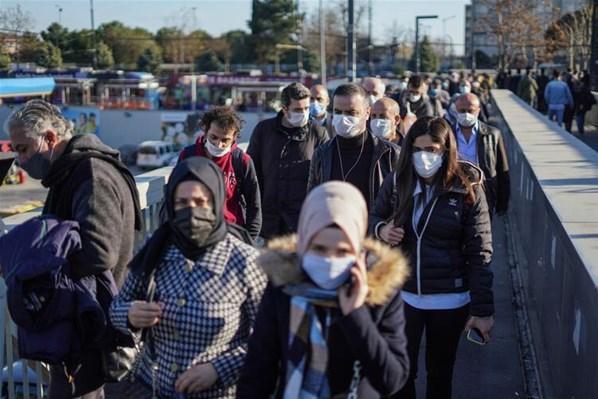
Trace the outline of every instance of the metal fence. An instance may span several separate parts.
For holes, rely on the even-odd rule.
[[[511,209],[509,218],[512,223],[510,232],[517,247],[517,262],[521,272],[536,354],[546,398],[598,398],[598,345],[595,339],[598,335],[598,245],[598,158],[598,153],[590,148],[506,90],[495,90],[493,100],[501,115],[499,123],[504,136],[509,158],[511,182]]]
[[[49,378],[49,366],[43,363],[19,359],[18,355],[17,330],[16,326],[12,321],[8,312],[6,301],[6,288],[4,280],[0,278],[0,364],[2,368],[0,394],[0,399],[6,398],[11,399],[40,399],[46,397]],[[135,177],[145,224],[145,231],[139,233],[136,238],[137,248],[143,243],[146,237],[158,227],[159,221],[159,212],[163,197],[164,189],[172,168],[166,167],[149,172]],[[0,235],[4,234],[12,228],[35,216],[39,215],[39,211],[35,211],[6,218],[0,221]]]

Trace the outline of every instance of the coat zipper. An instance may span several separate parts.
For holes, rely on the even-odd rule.
[[[429,222],[435,206],[438,200],[438,195],[434,200],[431,207],[426,219],[425,223],[422,229],[421,233],[418,233],[417,226],[413,226],[417,239],[417,259],[416,266],[417,288],[417,292],[420,297],[422,295],[421,284],[421,275],[420,271],[421,267],[421,242],[424,234]]]

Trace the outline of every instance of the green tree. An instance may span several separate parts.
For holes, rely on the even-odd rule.
[[[201,72],[208,72],[221,71],[223,68],[221,61],[219,60],[214,51],[208,50],[199,56],[196,61],[196,69]]]
[[[296,44],[296,34],[299,24],[303,19],[303,14],[296,13],[296,8],[294,0],[252,0],[252,16],[249,24],[252,34],[252,44],[257,62],[263,64],[267,63],[274,59],[276,52],[276,44]]]
[[[157,47],[156,42],[154,41],[152,33],[145,29],[141,28],[131,28],[126,26],[122,23],[117,21],[113,21],[108,23],[103,24],[98,27],[98,42],[104,42],[112,51],[115,63],[123,65],[129,65],[137,63],[140,57],[147,48]]]
[[[68,37],[68,47],[62,50],[62,55],[65,63],[75,63],[79,65],[91,65],[93,61],[93,32],[87,29],[83,29],[78,31],[70,31]]]
[[[111,68],[114,64],[114,60],[111,49],[104,43],[102,42],[98,44],[98,53],[97,64],[98,68],[107,69]]]
[[[21,62],[29,62],[33,63],[37,62],[38,54],[39,56],[38,50],[43,42],[39,40],[36,34],[30,33],[24,33],[20,38],[19,42],[20,42],[19,46],[18,61]]]
[[[428,37],[425,35],[422,41],[419,45],[420,47],[420,55],[421,59],[420,70],[423,72],[433,72],[437,71],[439,63],[438,56],[432,46]],[[410,62],[409,67],[412,71],[416,69],[416,51],[414,51],[412,58]]]
[[[161,48],[164,62],[171,63],[181,63],[181,46],[177,45],[179,41],[181,41],[183,37],[183,32],[179,28],[173,27],[163,27],[158,30],[156,34],[156,41]]]
[[[49,42],[44,42],[37,48],[36,53],[35,62],[40,66],[45,68],[52,69],[58,68],[62,66],[62,59],[60,49]]]
[[[44,41],[51,43],[62,51],[67,50],[70,44],[69,42],[70,37],[68,29],[57,23],[52,23],[46,30],[41,32],[41,35]]]
[[[224,33],[221,37],[229,44],[231,54],[230,61],[233,64],[242,64],[251,63],[253,60],[253,56],[251,44],[251,36],[246,32],[242,30],[235,30]]]
[[[154,43],[143,50],[139,57],[137,61],[137,68],[141,71],[150,72],[156,74],[159,70],[160,66],[162,62],[162,55],[159,46]]]
[[[0,52],[0,70],[5,69],[7,69],[11,61],[11,59],[9,55],[4,53],[5,52]]]

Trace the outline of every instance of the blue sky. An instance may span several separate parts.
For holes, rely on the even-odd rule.
[[[251,15],[251,0],[198,0],[192,1],[160,0],[94,0],[96,26],[116,19],[128,25],[144,27],[154,32],[162,26],[179,24],[186,19],[187,26],[196,26],[216,36],[229,30],[238,29],[248,30],[247,22]],[[446,25],[446,33],[452,37],[454,43],[464,43],[464,16],[465,6],[470,0],[409,1],[405,0],[373,0],[373,30],[374,42],[383,41],[389,37],[394,25],[403,30],[414,29],[416,15],[436,14],[440,19],[424,21],[420,25],[425,33],[438,38],[443,36],[443,25]],[[0,8],[15,7],[18,3],[25,10],[30,12],[35,20],[34,31],[41,31],[53,22],[57,22],[59,17],[58,6],[63,9],[61,14],[62,24],[71,29],[90,28],[90,9],[88,0],[0,0]],[[300,0],[300,7],[302,11],[310,13],[318,10],[318,0]],[[367,0],[354,0],[356,5],[362,4],[367,5]],[[462,47],[454,46],[457,54],[462,53]],[[337,2],[340,0],[324,0],[324,4]],[[443,24],[442,19],[455,16]],[[191,16],[195,6],[195,22]]]

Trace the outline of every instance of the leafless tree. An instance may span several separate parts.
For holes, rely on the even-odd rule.
[[[34,25],[34,20],[30,13],[23,10],[18,3],[15,8],[8,8],[0,10],[0,29],[3,33],[0,37],[0,49],[4,52],[13,52],[18,63],[19,56],[23,45],[21,38],[25,35],[24,34],[32,29]]]
[[[496,38],[498,51],[498,62],[501,69],[509,68],[513,66],[522,67],[535,63],[542,58],[542,49],[544,45],[544,34],[545,19],[552,6],[548,0],[482,0],[479,2],[487,7],[487,13],[474,22],[474,31],[488,31]]]
[[[588,69],[591,49],[591,33],[592,25],[593,5],[591,4],[575,12],[563,15],[559,20],[552,23],[545,32],[545,38],[547,42],[548,51],[553,54],[559,51],[567,51],[569,66],[572,70],[578,66],[582,69]]]

